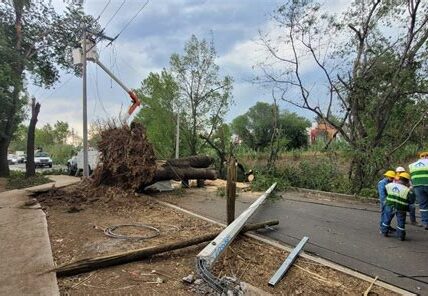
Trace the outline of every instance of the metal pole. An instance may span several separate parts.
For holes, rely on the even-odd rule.
[[[206,267],[211,267],[213,264],[230,244],[238,234],[248,220],[256,210],[264,201],[274,189],[278,183],[275,183],[263,194],[229,225],[209,244],[197,255],[197,259],[205,261],[207,263]]]
[[[286,258],[286,259],[269,281],[269,285],[273,287],[274,286],[281,280],[292,265],[308,240],[309,240],[309,238],[305,236]]]
[[[87,64],[87,55],[86,42],[87,36],[86,27],[84,27],[83,40],[82,49],[83,53],[82,60],[82,66],[83,88],[83,177],[89,177],[88,156],[88,140],[87,117],[87,68],[86,70]]]
[[[128,93],[131,91],[128,87],[123,84],[122,81],[119,80],[105,65],[101,63],[98,58],[94,59],[91,59],[91,61],[93,61],[99,66],[117,83]]]
[[[179,117],[180,119],[180,114],[178,110],[177,112],[177,116],[176,133],[176,141],[175,154],[175,158],[178,159],[179,157],[179,142],[180,126],[180,122]]]

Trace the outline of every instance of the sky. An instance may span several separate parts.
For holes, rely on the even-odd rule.
[[[97,48],[101,61],[131,89],[139,88],[149,72],[158,72],[169,66],[169,59],[172,53],[182,54],[185,43],[194,34],[200,39],[213,40],[218,56],[216,62],[220,67],[220,74],[233,76],[234,81],[232,94],[234,102],[226,116],[227,122],[244,113],[258,101],[272,102],[271,89],[253,83],[255,77],[261,74],[256,65],[263,59],[266,52],[260,44],[259,31],[266,32],[272,29],[272,13],[284,2],[276,0],[198,0],[151,0],[112,45],[106,47],[106,43],[99,43]],[[61,80],[51,89],[39,88],[33,85],[28,85],[29,94],[34,95],[41,104],[41,110],[38,123],[39,127],[47,123],[53,124],[58,120],[66,121],[78,134],[82,135],[82,79],[66,73],[61,73]],[[126,93],[96,65],[88,63],[88,122],[115,117],[127,110],[130,101]],[[127,0],[104,30],[107,36],[116,36],[146,1]],[[109,1],[87,0],[83,2],[85,13],[97,17]],[[112,0],[101,15],[99,21],[103,28],[122,4],[124,0]],[[349,1],[343,0],[326,0],[326,7],[331,11],[340,12]],[[281,109],[292,111],[312,120],[314,115],[281,101]],[[65,5],[63,0],[53,0],[53,4],[57,11],[63,10]],[[311,69],[307,69],[307,75],[311,76]]]

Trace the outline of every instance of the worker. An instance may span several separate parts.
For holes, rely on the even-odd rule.
[[[395,172],[391,170],[389,170],[384,173],[384,178],[378,182],[378,186],[377,186],[381,212],[380,217],[380,221],[379,225],[381,228],[382,224],[382,219],[384,211],[385,202],[387,194],[386,189],[386,185],[392,182],[396,176]],[[396,230],[392,228],[391,231],[392,231]]]
[[[410,175],[405,172],[399,174],[399,178],[396,182],[392,182],[386,185],[387,194],[384,211],[384,215],[382,221],[381,231],[383,235],[387,237],[390,231],[390,224],[395,215],[397,219],[397,229],[396,233],[400,240],[404,242],[406,234],[405,229],[405,225],[406,213],[408,210],[409,203],[414,202],[414,197],[410,190]]]
[[[425,230],[428,230],[428,152],[421,152],[419,160],[409,165],[409,169],[414,192],[417,200],[419,204],[422,225],[425,227]]]
[[[416,209],[415,204],[414,202],[409,204],[409,216],[410,224],[415,226],[422,227],[422,225],[417,222],[416,217]],[[399,179],[399,174],[405,172],[406,172],[405,168],[400,166],[396,168],[396,179]],[[410,182],[410,187],[409,187],[412,192],[414,192],[413,189],[413,187],[411,181]]]

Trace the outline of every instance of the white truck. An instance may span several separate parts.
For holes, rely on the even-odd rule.
[[[83,170],[83,150],[82,148],[77,154],[67,161],[67,166],[69,176],[70,175],[79,175]],[[89,170],[90,174],[91,174],[98,164],[99,160],[99,154],[98,150],[90,148],[89,150],[88,148],[88,162]]]

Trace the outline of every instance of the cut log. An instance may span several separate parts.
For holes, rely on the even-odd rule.
[[[49,272],[56,272],[57,277],[73,276],[78,274],[112,266],[123,264],[148,258],[155,255],[195,245],[212,240],[221,232],[219,231],[216,232],[192,238],[188,240],[139,249],[126,252],[103,256],[102,257],[88,258],[69,263],[48,271]],[[248,231],[255,230],[269,226],[276,225],[280,222],[277,220],[273,220],[255,224],[250,224],[244,227],[241,231],[241,233]]]
[[[166,161],[166,165],[164,166],[170,166],[184,168],[192,167],[195,168],[206,168],[210,166],[214,161],[215,160],[211,157],[202,155],[195,155],[197,156],[192,156],[176,159],[171,159]]]
[[[166,166],[164,167],[158,167],[155,172],[153,179],[154,182],[166,180],[175,180],[177,181],[193,179],[205,179],[214,180],[217,178],[217,174],[215,170],[211,169],[203,168],[191,168],[193,167],[183,168]]]

